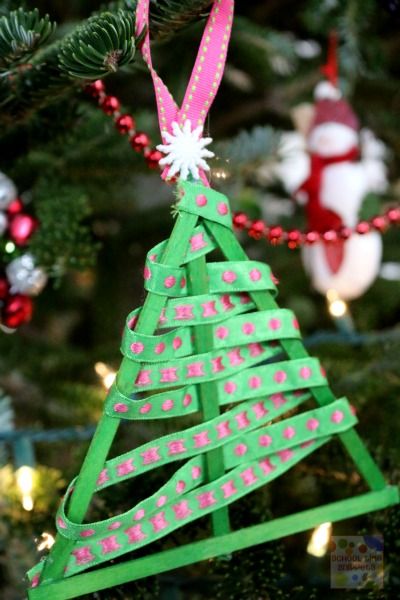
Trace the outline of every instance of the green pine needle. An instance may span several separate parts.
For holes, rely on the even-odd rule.
[[[95,79],[103,77],[109,73],[116,72],[120,67],[133,61],[135,54],[134,21],[131,14],[124,10],[120,10],[115,14],[107,12],[95,17],[90,18],[86,24],[79,28],[68,38],[62,43],[59,54],[60,69],[65,71],[71,76],[84,79]]]
[[[0,70],[5,71],[17,65],[27,61],[39,47],[46,43],[56,28],[56,24],[51,22],[48,15],[42,18],[39,17],[39,13],[37,9],[29,12],[26,12],[21,8],[6,15],[0,18]]]

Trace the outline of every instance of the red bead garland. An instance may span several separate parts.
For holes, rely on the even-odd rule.
[[[340,240],[347,240],[352,234],[364,235],[371,231],[384,232],[392,225],[400,225],[400,207],[394,207],[387,210],[384,214],[375,216],[369,220],[360,221],[354,228],[344,226],[337,230],[329,230],[324,232],[314,231],[302,232],[297,229],[284,230],[280,225],[269,226],[260,219],[253,220],[243,212],[237,212],[233,214],[233,224],[236,230],[245,230],[250,237],[256,240],[263,239],[274,246],[284,243],[291,249],[296,249],[304,245],[311,245],[322,240],[326,243],[334,243]],[[119,114],[121,104],[117,97],[107,95],[103,81],[97,80],[86,86],[85,91],[91,96],[97,99],[99,105],[106,114],[113,117],[116,127],[121,134],[128,134],[130,143],[134,151],[143,154],[150,169],[155,169],[159,167],[159,161],[163,155],[156,149],[151,147],[151,140],[145,132],[135,130],[135,119],[129,114]]]

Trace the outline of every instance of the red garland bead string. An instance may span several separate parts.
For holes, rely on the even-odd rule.
[[[377,215],[370,219],[361,221],[353,228],[342,227],[338,230],[329,230],[324,232],[314,231],[303,232],[297,229],[286,230],[279,225],[269,225],[260,219],[252,220],[245,212],[236,212],[233,216],[233,225],[238,230],[246,231],[249,236],[257,241],[262,239],[275,246],[285,244],[291,249],[296,249],[304,245],[312,245],[319,241],[323,241],[327,243],[334,243],[339,240],[346,240],[353,234],[363,235],[371,231],[383,233],[391,226],[400,224],[400,206],[387,209],[382,215]],[[119,132],[123,135],[128,135],[131,146],[135,152],[143,154],[150,169],[159,169],[159,161],[163,156],[161,152],[152,147],[150,138],[145,132],[137,131],[134,117],[128,114],[120,114],[121,104],[118,97],[107,95],[103,80],[97,80],[85,87],[85,91],[91,96],[97,100],[99,106],[107,115],[112,117]]]

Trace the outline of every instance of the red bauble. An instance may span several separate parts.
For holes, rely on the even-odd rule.
[[[252,222],[249,230],[248,233],[249,236],[257,240],[262,238],[265,232],[265,225],[263,221],[259,219]]]
[[[275,227],[271,227],[268,233],[268,238],[270,242],[272,245],[276,245],[282,242],[283,234],[283,228],[280,226],[273,226]]]
[[[122,134],[126,134],[135,129],[135,121],[131,115],[127,114],[123,114],[125,115],[120,115],[116,120],[115,124],[118,131]]]
[[[302,235],[300,231],[296,229],[292,230],[287,233],[287,243],[289,248],[291,249],[295,249],[299,247],[301,243],[302,239]]]
[[[17,294],[8,298],[2,312],[2,324],[9,328],[14,329],[25,323],[30,321],[33,311],[33,304],[31,298],[25,295]]]
[[[350,238],[352,234],[352,232],[351,228],[344,226],[342,227],[341,227],[338,234],[340,239],[342,240],[346,240]]]
[[[380,232],[384,232],[387,226],[387,222],[385,217],[383,216],[377,215],[379,216],[375,216],[372,220],[372,224],[373,228]]]
[[[145,157],[147,164],[150,169],[155,169],[159,168],[159,162],[163,157],[164,156],[159,150],[153,149],[145,152]]]
[[[323,240],[328,243],[333,243],[337,241],[338,239],[338,235],[336,231],[334,230],[329,230],[325,232],[322,235]]]
[[[30,215],[24,214],[18,214],[13,216],[10,222],[8,231],[10,238],[19,246],[23,246],[27,244],[38,225],[37,220]]]
[[[359,234],[363,235],[369,232],[371,228],[369,223],[366,221],[362,221],[358,223],[356,227],[356,232]]]
[[[89,94],[94,97],[98,97],[103,93],[105,92],[105,86],[102,80],[97,80],[85,86],[85,91]]]
[[[22,202],[19,198],[17,198],[10,203],[7,208],[7,213],[10,215],[15,215],[21,213],[24,207],[23,203]]]
[[[243,229],[246,227],[247,223],[247,216],[244,212],[239,212],[233,215],[233,225],[238,229]]]
[[[305,241],[307,245],[311,245],[317,242],[320,238],[320,234],[316,231],[310,231],[305,234]]]
[[[8,296],[9,290],[9,283],[6,277],[2,276],[0,278],[0,300],[4,300]]]
[[[146,133],[142,132],[136,132],[130,139],[130,143],[133,149],[137,152],[142,152],[145,148],[150,146],[151,142],[149,137]]]
[[[117,112],[120,108],[120,102],[117,97],[113,96],[106,96],[101,100],[100,105],[102,109],[106,114],[110,116]]]
[[[398,208],[391,208],[393,209],[389,209],[386,214],[388,218],[391,223],[400,223],[400,209]]]

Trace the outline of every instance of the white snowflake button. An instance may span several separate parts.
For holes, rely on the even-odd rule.
[[[171,177],[179,173],[181,179],[186,180],[190,174],[196,180],[200,178],[199,169],[209,172],[210,168],[204,159],[214,157],[214,153],[204,147],[208,145],[213,141],[211,137],[202,138],[203,127],[201,125],[192,130],[191,124],[191,120],[186,120],[182,127],[176,122],[172,122],[172,129],[173,133],[166,132],[162,135],[167,143],[158,145],[156,148],[166,155],[159,162],[160,166],[169,167],[168,175]]]

